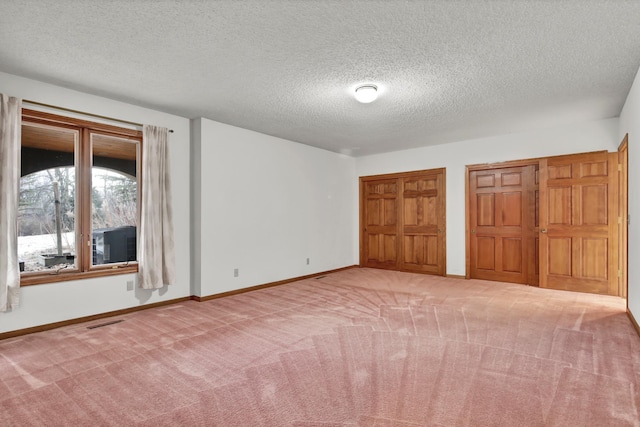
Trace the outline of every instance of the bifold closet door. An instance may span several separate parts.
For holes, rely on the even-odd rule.
[[[398,265],[399,243],[399,210],[398,179],[380,179],[382,180],[361,181],[361,266],[391,269],[397,269]]]
[[[445,169],[436,169],[432,170],[360,178],[360,266],[381,268],[441,275],[446,275],[446,234]]]

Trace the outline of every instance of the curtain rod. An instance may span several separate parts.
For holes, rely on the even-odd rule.
[[[143,127],[143,124],[138,123],[115,118],[82,111],[53,105],[24,99],[22,101],[29,104],[70,112],[108,120],[136,126]],[[168,132],[173,133],[173,129],[169,129]]]

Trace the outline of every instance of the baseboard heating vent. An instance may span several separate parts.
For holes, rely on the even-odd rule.
[[[322,276],[320,276],[313,278],[317,280],[318,279],[326,278],[328,276],[324,275]]]
[[[90,326],[87,327],[87,329],[94,329],[111,325],[119,323],[125,321],[122,319],[118,320],[116,320],[103,323]]]

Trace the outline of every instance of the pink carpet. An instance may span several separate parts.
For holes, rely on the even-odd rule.
[[[639,426],[640,340],[626,316],[624,299],[473,280],[462,280],[371,269],[352,269],[312,279],[201,303],[191,301],[116,317],[123,322],[88,330],[103,320],[0,341],[0,426],[259,426],[332,427],[499,426]]]

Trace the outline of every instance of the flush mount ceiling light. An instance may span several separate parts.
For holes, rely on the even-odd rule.
[[[357,87],[355,90],[355,96],[356,100],[362,103],[370,103],[377,99],[378,94],[377,90],[377,86],[372,84],[368,84]]]

